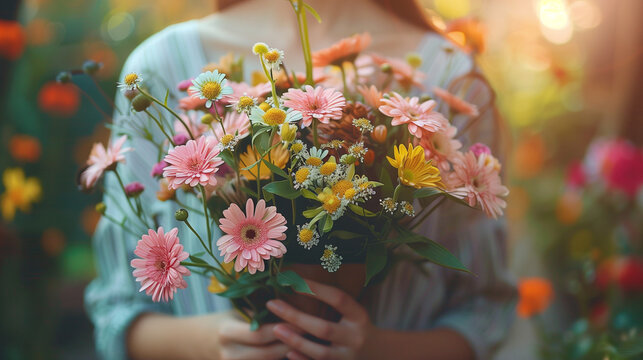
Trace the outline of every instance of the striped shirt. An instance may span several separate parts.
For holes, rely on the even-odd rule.
[[[423,330],[441,327],[453,328],[469,340],[479,359],[489,358],[493,350],[504,337],[513,317],[514,287],[505,268],[505,231],[503,222],[487,219],[479,212],[460,206],[446,205],[431,216],[419,231],[450,249],[476,276],[466,275],[430,264],[402,263],[393,269],[384,282],[367,290],[365,304],[375,325],[385,328],[403,330]],[[179,291],[171,303],[153,303],[151,298],[138,291],[139,286],[134,280],[130,263],[138,238],[103,218],[99,224],[93,239],[98,276],[86,289],[86,308],[95,326],[96,349],[103,359],[126,359],[125,334],[130,322],[143,312],[161,312],[182,316],[202,314],[230,309],[228,300],[207,292],[208,278],[195,274],[187,278],[188,288]],[[175,106],[181,96],[175,88],[178,82],[198,75],[205,64],[216,59],[207,58],[199,34],[198,21],[191,21],[171,26],[148,39],[132,53],[123,68],[123,73],[140,72],[148,89],[161,99],[170,89],[169,105]],[[173,215],[178,206],[170,202],[161,203],[154,197],[159,185],[149,174],[157,159],[155,146],[139,138],[133,138],[128,144],[137,150],[127,154],[127,164],[119,166],[119,172],[126,181],[141,181],[146,189],[141,198],[146,209],[157,215],[166,230],[176,226],[186,251],[192,253],[201,251],[201,245],[181,223],[177,223]],[[429,77],[424,84],[428,90],[434,85],[446,86],[459,76],[471,70],[474,65],[470,58],[459,52],[448,54],[443,49],[452,46],[439,36],[428,33],[417,48],[424,61],[421,70],[430,74],[442,74],[439,79]],[[104,196],[108,214],[118,219],[134,217],[127,208],[115,177],[110,172],[105,178],[105,189],[113,195]],[[477,135],[472,140],[487,142],[491,139],[494,123],[488,110],[472,133]],[[466,101],[482,104],[488,96],[478,83],[466,84]],[[146,117],[128,113],[126,116],[115,115],[114,136],[120,131],[128,121],[151,125]],[[195,198],[180,196],[180,200],[188,206],[199,209],[200,204]],[[127,109],[129,105],[124,96],[118,95],[116,104],[119,109]],[[129,221],[132,232],[142,234],[148,231]],[[203,224],[203,219],[191,214],[192,225]],[[463,119],[455,118],[454,125],[463,127]],[[448,108],[442,103],[439,109],[444,113]],[[220,49],[220,57],[230,49]],[[203,234],[205,229],[196,227]]]

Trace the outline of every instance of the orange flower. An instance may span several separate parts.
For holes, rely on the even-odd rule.
[[[521,279],[518,286],[519,298],[519,302],[517,306],[517,314],[525,319],[543,312],[549,305],[553,297],[553,289],[551,284],[547,279],[534,277],[535,278],[525,278]]]
[[[19,160],[17,161],[33,162],[37,161],[41,154],[41,146],[37,138],[31,136],[25,135],[15,135],[10,138],[9,144],[9,150],[14,159]]]
[[[25,43],[25,34],[23,28],[18,22],[14,21],[0,20],[0,56],[10,60],[16,60],[22,55]]]
[[[331,47],[314,52],[312,55],[313,66],[320,67],[331,65],[341,66],[345,62],[353,62],[359,53],[371,44],[371,37],[369,33],[363,33],[361,34],[356,34],[351,37],[345,38],[334,44]]]
[[[472,18],[461,18],[453,21],[447,25],[446,32],[447,37],[461,46],[468,53],[475,53],[479,54],[484,52],[485,48],[485,44],[486,30],[483,25],[479,20]]]
[[[80,102],[79,92],[74,84],[62,84],[55,82],[49,82],[42,87],[38,95],[38,102],[40,109],[51,115],[65,117],[72,116],[78,109]]]

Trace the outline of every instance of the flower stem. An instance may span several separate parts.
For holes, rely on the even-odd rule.
[[[272,74],[272,71],[268,71],[263,58],[263,55],[260,55],[260,61],[263,69],[266,76],[269,80],[271,84],[271,88],[272,92],[274,106],[275,108],[279,108],[279,101],[276,90],[276,86],[275,81]]]
[[[307,16],[303,0],[291,0],[291,3],[297,15],[297,18],[302,47],[306,69],[306,79],[305,84],[313,86],[313,73],[312,58],[309,39],[308,33],[307,22]]]
[[[414,230],[416,228],[425,221],[428,216],[432,214],[441,204],[446,198],[446,196],[443,196],[436,204],[413,225],[411,226],[410,230]]]
[[[177,119],[182,123],[189,135],[192,140],[196,139],[188,126],[185,122],[179,115],[166,105],[156,98],[150,94],[146,92],[141,88],[137,87],[138,91],[149,99],[158,104],[162,107],[168,111]]]
[[[146,114],[152,118],[156,123],[159,128],[173,146],[175,146],[175,144],[172,138],[167,133],[162,125],[158,119],[154,116],[146,109],[147,110],[144,110]]]
[[[318,123],[317,125],[318,120],[313,118],[312,130],[313,132],[313,139],[315,147],[319,147],[319,143],[317,127]]]
[[[131,203],[129,197],[128,199],[127,195],[123,181],[116,169],[112,170],[116,176],[125,197],[128,205],[133,213],[137,218],[143,224],[145,228],[150,229],[150,226],[142,219],[141,218],[139,213],[134,207]]]
[[[206,195],[205,188],[203,185],[199,185],[201,192],[205,218],[206,222],[207,234],[208,243],[209,247],[209,252],[212,253],[212,237],[210,225],[210,218],[208,214],[207,201]]]

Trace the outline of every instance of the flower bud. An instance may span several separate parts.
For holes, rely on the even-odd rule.
[[[386,125],[380,125],[376,126],[371,134],[371,138],[377,142],[381,144],[385,143],[386,141],[387,133],[387,129]]]
[[[350,165],[356,162],[357,160],[357,158],[353,155],[347,154],[341,155],[340,162],[346,165]]]
[[[289,143],[292,142],[296,137],[297,131],[297,127],[298,126],[287,123],[285,123],[281,125],[280,135],[283,142]]]
[[[421,104],[425,102],[434,99],[431,96],[427,95],[422,95],[419,100]]]
[[[127,99],[131,101],[138,95],[139,95],[139,91],[136,89],[127,89],[124,93],[124,95]]]
[[[91,76],[96,74],[102,67],[102,64],[93,60],[89,60],[85,61],[82,67],[83,70],[86,74]]]
[[[392,67],[389,63],[385,63],[380,66],[381,71],[388,74],[392,73]]]
[[[142,94],[137,94],[132,101],[132,108],[137,112],[141,112],[147,109],[151,104],[151,100],[144,95]]]
[[[169,164],[162,160],[160,162],[154,165],[152,170],[151,172],[151,176],[154,177],[162,177],[163,175],[164,168],[168,166]]]
[[[201,117],[201,123],[207,125],[211,124],[215,119],[213,115],[209,113],[207,113]]]
[[[68,71],[65,71],[61,72],[57,75],[56,80],[59,83],[67,83],[71,82],[72,78],[72,74]]]
[[[364,156],[364,164],[366,165],[372,165],[375,159],[375,153],[372,149],[368,149],[365,155]]]
[[[145,189],[143,185],[139,182],[132,182],[124,187],[125,192],[127,197],[136,197],[140,195],[144,190]]]
[[[106,208],[107,210],[106,204],[102,202],[99,202],[95,207],[96,212],[97,212],[102,215],[104,215],[106,212]]]
[[[177,146],[185,145],[188,141],[189,139],[187,135],[183,133],[176,133],[178,134],[174,135],[173,140],[174,144]]]
[[[253,46],[252,50],[255,55],[262,55],[269,51],[269,48],[267,44],[262,42],[258,42]]]
[[[188,218],[188,211],[185,209],[180,209],[175,212],[175,217],[177,221],[186,221]]]
[[[416,68],[420,67],[422,64],[422,58],[416,53],[410,53],[406,55],[406,60],[407,62],[411,67]]]

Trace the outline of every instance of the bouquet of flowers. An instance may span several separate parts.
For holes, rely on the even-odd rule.
[[[475,143],[465,153],[448,118],[436,111],[438,103],[427,95],[408,97],[410,93],[421,89],[420,57],[412,55],[406,61],[363,53],[371,41],[370,34],[357,34],[313,54],[307,36],[307,12],[318,18],[313,8],[301,1],[291,0],[301,31],[306,73],[287,72],[284,52],[259,42],[252,49],[262,70],[249,84],[243,80],[243,61],[230,56],[196,76],[177,85],[186,95],[175,109],[151,94],[140,73],[127,74],[119,85],[130,102],[130,111],[148,114],[150,125],[128,122],[116,129],[125,134],[106,147],[96,144],[79,179],[82,188],[94,188],[106,170],[115,173],[134,218],[115,219],[101,203],[97,210],[139,239],[131,265],[143,291],[157,301],[170,301],[177,290],[188,286],[184,278],[194,272],[212,278],[211,291],[230,299],[255,327],[269,318],[264,305],[268,299],[297,292],[312,292],[293,264],[308,264],[328,273],[341,271],[344,263],[364,264],[356,275],[364,286],[387,270],[393,250],[403,245],[424,259],[459,271],[468,271],[456,257],[438,243],[412,231],[446,200],[480,208],[491,217],[501,216],[508,190],[500,181],[500,165],[487,146]],[[132,149],[124,147],[127,137],[139,136],[154,143],[159,154],[143,154],[161,160],[151,172],[160,179],[159,200],[176,202],[176,219],[185,224],[184,230],[163,228],[137,197],[144,189],[138,182],[124,184],[117,169]],[[474,119],[480,115],[476,107],[437,87],[432,92],[456,111]],[[200,253],[187,254],[178,236],[199,239],[203,249]],[[199,208],[184,207],[186,197],[199,199]],[[141,225],[150,230],[141,236],[130,228]],[[203,220],[205,232],[197,230],[193,219]],[[217,226],[224,234],[215,240],[212,229]]]

